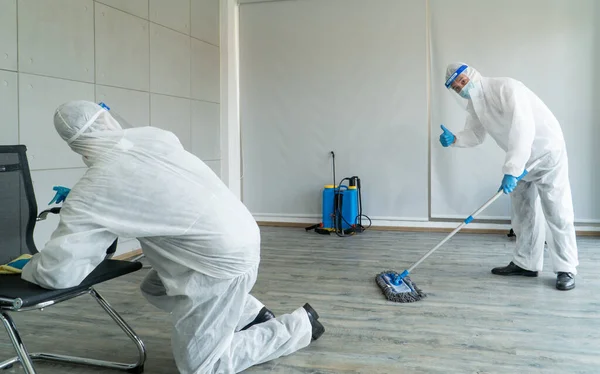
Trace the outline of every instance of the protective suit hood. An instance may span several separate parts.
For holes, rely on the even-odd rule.
[[[79,100],[65,103],[58,107],[54,116],[54,124],[56,130],[63,140],[67,142],[73,151],[81,155],[85,164],[91,166],[103,159],[107,159],[111,151],[117,146],[126,146],[123,142],[125,131],[116,119],[115,120],[107,110],[95,103],[87,101]]]
[[[480,73],[474,68],[465,63],[459,62],[454,62],[447,66],[445,79],[447,80],[462,66],[466,66],[466,68],[463,72],[469,79],[475,83],[479,82],[482,77]]]

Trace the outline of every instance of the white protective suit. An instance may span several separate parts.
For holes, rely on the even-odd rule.
[[[55,128],[74,151],[83,156],[89,169],[71,191],[62,208],[58,227],[47,244],[23,269],[22,278],[47,288],[58,289],[76,286],[103,260],[107,247],[118,237],[139,239],[146,258],[153,267],[140,288],[150,303],[172,315],[172,347],[178,369],[183,374],[237,373],[251,366],[293,353],[311,343],[312,330],[309,317],[303,308],[256,325],[244,331],[238,331],[256,317],[264,305],[249,294],[256,280],[260,257],[260,232],[253,217],[207,165],[184,149],[174,134],[157,128],[145,127],[123,130],[110,114],[95,103],[77,100],[60,106],[55,115]]]
[[[469,65],[465,73],[474,84],[467,105],[468,114],[464,130],[456,134],[455,147],[472,147],[481,144],[488,133],[506,153],[502,172],[516,177],[521,175],[526,167],[539,158],[543,161],[522,180],[511,194],[513,228],[517,237],[513,262],[522,268],[532,271],[541,271],[543,266],[543,255],[545,236],[544,215],[550,231],[548,241],[551,262],[554,272],[569,272],[577,275],[578,258],[566,146],[559,122],[544,103],[521,82],[511,78],[495,78],[483,77]],[[446,74],[447,80],[463,63],[449,64]]]

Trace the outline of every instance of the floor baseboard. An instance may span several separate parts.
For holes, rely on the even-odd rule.
[[[366,230],[381,231],[413,232],[451,233],[455,228],[425,227],[414,227],[392,226],[372,226]],[[259,226],[272,227],[301,228],[307,228],[315,223],[284,222],[266,221],[257,221]],[[507,230],[500,229],[478,228],[465,228],[461,230],[462,233],[481,234],[508,234]],[[576,230],[576,235],[581,236],[596,237],[600,236],[600,231]]]
[[[133,258],[142,254],[142,249],[138,249],[136,250],[124,253],[118,256],[113,257],[113,259],[118,260],[129,260]]]

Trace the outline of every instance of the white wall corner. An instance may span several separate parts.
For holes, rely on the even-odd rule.
[[[239,50],[238,27],[239,23],[238,12],[238,0],[221,0],[220,5],[220,41],[221,91],[220,95],[221,127],[221,176],[223,181],[237,197],[241,199],[241,142],[239,114]]]

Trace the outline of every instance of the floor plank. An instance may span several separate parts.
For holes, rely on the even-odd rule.
[[[458,234],[416,269],[411,277],[429,296],[418,303],[400,304],[386,301],[373,279],[378,272],[389,269],[402,271],[440,241],[446,234],[372,231],[352,237],[323,236],[296,228],[260,227],[263,234],[262,260],[259,277],[253,293],[277,314],[287,313],[308,302],[318,311],[326,332],[321,339],[295,354],[249,369],[247,373],[512,373],[600,373],[600,363],[600,287],[600,238],[582,237],[578,239],[580,263],[576,289],[568,292],[557,291],[554,287],[555,277],[548,262],[539,278],[506,278],[490,274],[491,267],[507,264],[515,241],[503,235]],[[13,315],[30,351],[40,350],[127,361],[135,352],[129,341],[90,297],[85,304],[68,302],[37,312],[30,312]],[[101,285],[98,289],[141,336],[148,349],[147,374],[176,373],[170,349],[170,324],[167,316],[145,302],[137,287],[148,270],[143,270],[124,278]],[[39,373],[89,373],[112,372],[38,362]],[[14,356],[9,340],[4,337],[0,339],[0,357]],[[4,373],[22,373],[20,366],[16,365]]]

